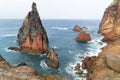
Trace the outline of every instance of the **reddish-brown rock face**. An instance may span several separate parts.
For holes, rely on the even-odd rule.
[[[23,23],[22,27],[19,29],[18,38],[18,40],[17,40],[20,45],[20,51],[24,51],[27,52],[40,54],[41,53],[48,53],[48,46],[47,48],[48,43],[48,39],[47,34],[43,26],[42,25],[39,15],[38,11],[37,10],[36,4],[34,2],[32,6],[32,11],[30,11],[24,20]]]
[[[27,52],[40,53],[45,53],[43,52],[48,53],[47,43],[46,45],[45,41],[43,41],[43,37],[42,34],[38,33],[34,38],[32,44],[30,41],[30,37],[28,34],[25,41],[22,45],[21,43],[20,50],[22,50]]]
[[[79,34],[76,38],[77,41],[90,41],[91,39],[90,35],[83,31],[79,33]]]
[[[103,34],[105,36],[103,40],[104,41],[108,41],[106,42],[111,41],[113,41],[117,39],[117,38],[120,34],[120,0],[114,0],[112,4],[108,7],[104,13],[104,15],[102,19],[102,21],[99,28],[99,33]]]
[[[75,31],[82,31],[82,29],[79,25],[75,25],[73,29]]]

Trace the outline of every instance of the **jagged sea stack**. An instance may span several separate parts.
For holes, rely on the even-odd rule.
[[[21,28],[19,30],[17,38],[18,38],[17,40],[20,45],[20,50],[22,51],[34,53],[48,53],[48,48],[47,46],[49,41],[48,40],[47,34],[41,22],[38,11],[37,10],[36,3],[33,2],[32,7],[32,9],[27,15],[23,22],[23,24]]]
[[[103,16],[99,29],[99,33],[103,34],[105,37],[104,36],[103,41],[108,41],[106,42],[114,41],[120,37],[117,36],[120,36],[120,0],[114,0],[108,8],[106,8],[106,9]]]

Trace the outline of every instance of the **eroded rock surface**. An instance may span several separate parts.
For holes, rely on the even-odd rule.
[[[45,61],[49,68],[50,67],[56,69],[59,67],[59,61],[57,53],[55,52],[53,48],[51,48],[49,54],[48,52],[48,56]]]
[[[47,46],[49,41],[48,40],[47,34],[44,28],[40,19],[39,14],[37,10],[36,3],[33,2],[32,6],[32,10],[28,13],[25,19],[24,19],[22,27],[19,29],[17,40],[20,45],[20,47],[18,48],[12,47],[12,49],[23,51],[31,53],[39,53],[37,54],[44,53],[48,53],[48,48]]]
[[[90,34],[88,34],[84,31],[83,31],[81,32],[80,32],[78,36],[77,36],[75,40],[80,41],[90,41],[91,39]]]
[[[114,41],[119,38],[120,34],[120,0],[114,0],[108,8],[106,8],[106,9],[103,16],[99,29],[99,33],[103,34],[105,37],[104,36],[103,41],[107,42],[111,42]]]

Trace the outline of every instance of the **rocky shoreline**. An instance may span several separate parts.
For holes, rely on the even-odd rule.
[[[0,80],[71,80],[66,78],[61,78],[55,75],[48,74],[38,75],[38,72],[36,70],[24,63],[22,63],[17,66],[11,66],[0,54]]]
[[[120,17],[120,0],[114,0],[111,4],[106,10],[105,12],[99,28],[99,33],[101,33],[105,37],[101,40],[108,43],[108,45],[102,48],[102,50],[98,55],[98,56],[87,57],[83,60],[82,67],[83,69],[87,69],[88,72],[86,76],[87,79],[85,80],[120,80],[120,75],[119,77],[120,71],[120,62],[119,64],[120,58],[120,37],[119,39],[120,33],[120,27],[119,23]]]

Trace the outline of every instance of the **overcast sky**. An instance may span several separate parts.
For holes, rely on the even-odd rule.
[[[0,0],[0,19],[24,19],[27,14],[31,9],[32,2],[36,2],[39,13],[41,18],[44,19],[101,19],[105,10],[110,4],[113,0]]]

